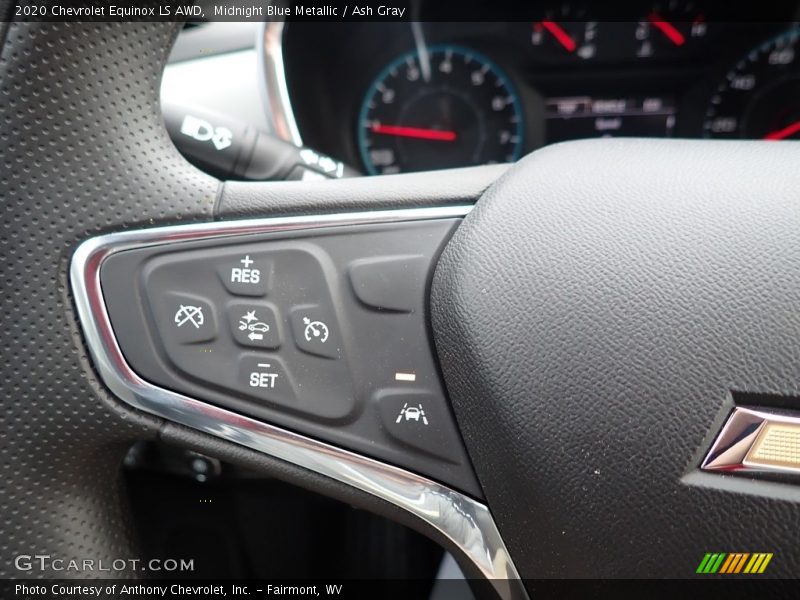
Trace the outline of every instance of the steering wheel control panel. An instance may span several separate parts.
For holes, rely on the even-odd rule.
[[[458,218],[421,221],[329,227],[152,245],[113,253],[101,264],[100,279],[109,318],[125,359],[139,376],[155,385],[323,440],[436,479],[478,498],[481,494],[441,384],[427,324],[426,299],[434,263],[458,223]]]

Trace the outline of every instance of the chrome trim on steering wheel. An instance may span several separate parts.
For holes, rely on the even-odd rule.
[[[282,50],[284,23],[280,21],[266,21],[257,40],[257,50],[260,69],[264,79],[262,88],[269,111],[268,118],[271,123],[274,133],[280,138],[297,146],[302,146],[302,140],[293,111],[289,95]]]
[[[733,410],[701,465],[701,470],[752,475],[768,473],[800,476],[800,412],[737,406]]]
[[[470,211],[471,206],[458,206],[316,216],[288,217],[193,224],[107,234],[84,241],[73,255],[70,270],[70,281],[85,338],[101,378],[116,396],[135,408],[250,448],[321,474],[378,497],[411,513],[449,539],[494,587],[502,599],[526,600],[527,594],[487,506],[457,491],[413,473],[154,385],[140,378],[127,363],[117,342],[107,311],[100,280],[100,270],[104,260],[113,253],[142,247],[241,235],[337,226],[462,217]]]

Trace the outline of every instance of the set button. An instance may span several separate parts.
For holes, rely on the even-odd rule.
[[[246,394],[255,398],[286,406],[294,407],[296,400],[293,383],[283,362],[277,357],[273,355],[257,354],[248,353],[243,355],[239,361],[237,388]]]
[[[281,338],[276,310],[271,305],[261,302],[231,302],[227,308],[227,313],[229,324],[233,337],[238,344],[250,347],[270,349],[277,349],[281,343]]]

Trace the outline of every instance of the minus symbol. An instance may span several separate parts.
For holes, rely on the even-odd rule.
[[[416,379],[416,373],[411,373],[395,372],[395,381],[403,381],[414,382]]]

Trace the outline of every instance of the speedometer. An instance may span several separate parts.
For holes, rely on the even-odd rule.
[[[706,114],[703,132],[705,137],[760,139],[771,140],[800,139],[800,60],[799,52],[800,29],[793,29],[766,42],[739,61],[727,75],[712,98]]]
[[[370,174],[384,174],[516,161],[523,150],[523,119],[520,101],[508,77],[488,58],[470,49],[452,45],[438,45],[427,48],[424,56],[415,51],[400,56],[385,68],[368,88],[359,114],[357,136],[360,153],[365,167]]]

